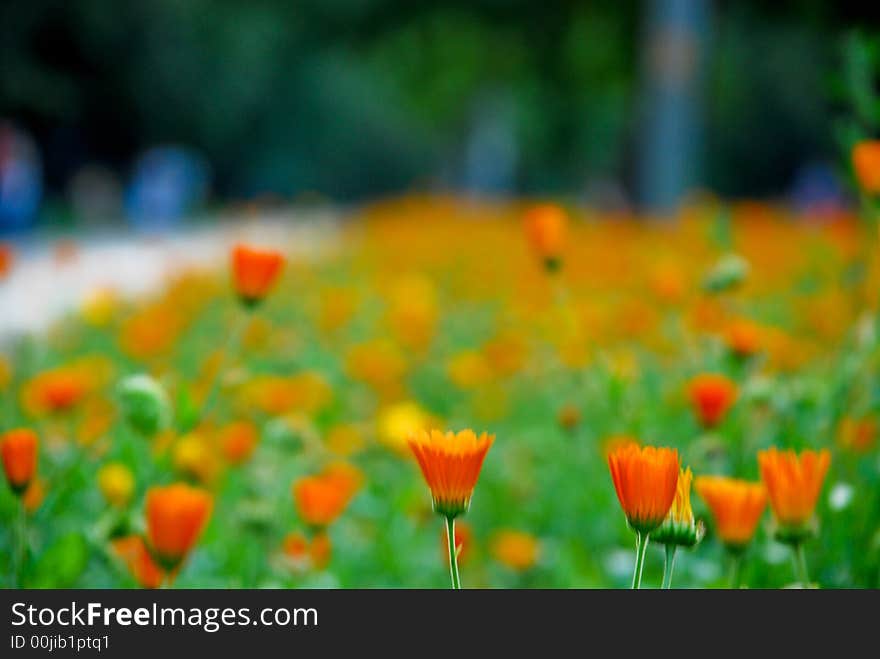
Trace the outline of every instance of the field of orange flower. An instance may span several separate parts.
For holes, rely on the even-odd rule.
[[[60,319],[45,336],[21,337],[0,362],[5,431],[0,442],[7,486],[0,488],[0,570],[7,584],[34,587],[446,587],[531,587],[692,587],[880,587],[880,457],[877,447],[880,269],[874,232],[854,214],[800,218],[775,205],[695,200],[670,222],[594,213],[556,205],[410,197],[369,205],[343,226],[336,249],[316,263],[287,258],[286,246],[238,246],[212,270],[177,273],[157,295],[129,300],[108,289],[88,298],[80,312]]]

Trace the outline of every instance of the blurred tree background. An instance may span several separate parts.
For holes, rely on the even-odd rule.
[[[156,144],[184,144],[201,152],[211,164],[214,192],[223,198],[244,198],[267,193],[288,196],[311,192],[349,201],[414,188],[462,187],[530,193],[587,192],[591,181],[613,181],[631,194],[634,162],[639,147],[638,108],[642,76],[645,3],[505,0],[434,1],[368,0],[115,0],[32,0],[0,4],[0,118],[10,119],[34,136],[41,152],[47,189],[58,193],[85,163],[101,163],[124,175],[138,152]],[[753,1],[709,3],[701,93],[698,184],[724,195],[767,196],[785,191],[803,163],[835,159],[833,76],[840,66],[842,40],[856,26],[870,30],[880,12],[868,3],[803,0],[771,3]]]

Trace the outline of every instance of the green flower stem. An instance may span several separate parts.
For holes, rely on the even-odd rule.
[[[205,419],[216,401],[217,392],[226,367],[232,357],[232,353],[240,350],[243,337],[255,314],[251,307],[245,307],[243,317],[239,318],[228,335],[221,351],[221,358],[207,394],[205,397],[199,417],[201,420]]]
[[[803,587],[807,588],[810,582],[808,572],[803,542],[799,542],[792,545],[796,577]]]
[[[677,547],[673,544],[665,544],[665,558],[663,578],[661,587],[664,589],[670,589],[671,587],[672,576],[674,567],[675,556]]]
[[[649,541],[649,534],[637,531],[636,560],[631,589],[639,589],[641,584],[642,572],[647,548]]]
[[[27,542],[27,515],[23,500],[20,496],[18,499],[18,518],[16,526],[16,543],[13,560],[12,588],[20,588],[22,584],[22,573],[25,559]]]
[[[740,583],[742,566],[742,553],[737,552],[735,553],[731,553],[731,559],[730,580],[729,587],[732,589],[737,589],[740,587]]]
[[[446,527],[448,543],[450,571],[452,584],[452,588],[457,590],[461,588],[459,572],[457,551],[455,545],[455,526],[454,517],[446,516]]]

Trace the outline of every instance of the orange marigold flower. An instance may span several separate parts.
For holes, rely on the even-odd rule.
[[[478,437],[470,428],[457,433],[451,432],[444,433],[438,430],[416,432],[409,436],[407,443],[415,456],[425,480],[431,491],[434,509],[439,514],[451,519],[467,511],[485,457],[495,438],[492,434],[483,433]]]
[[[362,477],[357,469],[348,465],[337,464],[327,468],[323,473],[298,479],[292,486],[292,493],[298,513],[304,522],[312,526],[322,528],[327,526],[340,516],[356,493],[360,486]]]
[[[543,261],[548,271],[556,271],[561,265],[561,254],[567,227],[567,216],[564,210],[557,205],[548,203],[533,206],[524,213],[524,225],[526,236],[533,250]]]
[[[799,455],[792,450],[780,451],[774,447],[758,453],[758,461],[762,479],[767,488],[770,504],[776,519],[780,526],[778,537],[782,540],[796,540],[809,532],[814,512],[831,459],[830,453],[826,450],[817,451],[804,450]]]
[[[709,508],[714,519],[719,539],[732,550],[741,550],[751,541],[767,503],[767,492],[763,483],[753,483],[737,479],[718,476],[700,476],[695,479],[694,487]]]
[[[210,517],[213,505],[212,496],[205,490],[182,483],[177,483],[167,486],[157,486],[149,489],[146,496],[146,514],[148,538],[151,549],[159,562],[170,569],[177,567],[192,549]]]
[[[253,423],[246,421],[232,422],[220,430],[219,439],[223,453],[227,461],[232,464],[240,464],[248,460],[256,447],[259,437],[258,430]]]
[[[534,566],[539,558],[540,546],[535,537],[525,532],[514,530],[503,530],[496,533],[491,542],[491,551],[494,558],[507,567],[515,571],[524,571]]]
[[[38,459],[38,436],[32,429],[20,428],[7,431],[0,438],[0,452],[7,481],[14,492],[19,496],[23,495],[34,478],[37,469]]]
[[[641,534],[649,533],[658,527],[665,519],[674,501],[679,474],[679,457],[676,449],[647,446],[642,448],[635,444],[627,444],[616,449],[608,455],[608,463],[617,495],[629,524],[634,530]]]
[[[852,162],[856,177],[861,187],[869,195],[880,195],[880,140],[864,140],[855,145],[852,150]]]
[[[232,257],[233,280],[236,292],[246,306],[252,306],[260,302],[269,292],[280,275],[285,260],[283,255],[275,250],[263,250],[246,245],[240,244],[233,248]]]
[[[696,414],[701,424],[706,428],[712,428],[719,424],[728,410],[735,402],[737,395],[736,385],[724,375],[708,373],[698,375],[689,384],[689,395]]]
[[[164,572],[154,561],[141,535],[131,535],[114,539],[111,543],[114,553],[122,560],[134,579],[141,587],[153,589],[161,587],[164,577]]]

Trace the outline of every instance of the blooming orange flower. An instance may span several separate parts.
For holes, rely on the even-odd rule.
[[[279,276],[284,264],[284,256],[276,250],[262,250],[246,245],[240,244],[233,247],[232,256],[233,282],[237,293],[245,305],[252,306],[261,301],[272,288]]]
[[[762,479],[767,488],[770,504],[776,519],[785,532],[799,532],[811,522],[825,476],[830,465],[831,454],[826,450],[816,451],[804,450],[799,455],[792,450],[780,451],[774,447],[758,453],[758,461]]]
[[[880,195],[880,140],[866,140],[854,145],[852,152],[852,164],[859,184],[866,193],[872,195]]]
[[[220,431],[220,443],[226,460],[232,464],[241,464],[249,458],[255,448],[259,438],[257,428],[251,423],[247,421],[230,423]]]
[[[0,438],[0,452],[7,481],[14,492],[19,495],[24,494],[36,474],[38,459],[38,437],[34,431],[26,428],[20,428],[7,431]]]
[[[322,474],[300,478],[293,484],[292,489],[295,504],[299,515],[305,523],[317,527],[326,527],[341,515],[359,488],[361,481],[360,472],[352,466],[338,464],[329,467]]]
[[[679,474],[679,458],[677,450],[668,448],[640,447],[635,444],[627,444],[616,449],[608,455],[608,463],[617,495],[630,526],[640,534],[650,533],[664,521],[674,501]]]
[[[164,572],[154,561],[141,535],[131,535],[114,539],[111,543],[112,550],[125,564],[134,579],[141,587],[153,589],[161,587],[164,577]]]
[[[539,558],[540,550],[540,545],[535,537],[525,532],[514,530],[502,530],[495,534],[491,543],[491,549],[493,557],[507,567],[515,571],[521,572],[533,567]]]
[[[478,437],[472,430],[468,429],[456,433],[450,432],[444,433],[438,430],[416,432],[409,436],[407,443],[417,460],[424,478],[431,491],[435,512],[451,519],[467,511],[485,457],[494,440],[495,436],[484,433]]]
[[[746,546],[751,540],[766,506],[767,492],[763,483],[753,483],[736,479],[718,476],[700,476],[695,479],[694,487],[709,508],[715,521],[716,529],[719,539],[728,547],[734,550],[738,550]]]
[[[146,496],[146,513],[148,538],[151,549],[159,562],[170,569],[176,568],[191,550],[209,519],[213,504],[212,496],[206,491],[180,482],[167,486],[157,486],[149,489]]]
[[[558,269],[561,264],[561,253],[565,238],[567,222],[567,217],[563,209],[557,205],[548,203],[533,206],[524,213],[524,225],[526,236],[533,250],[544,262],[546,268],[551,271]]]
[[[726,413],[736,400],[737,394],[736,385],[724,375],[707,373],[696,376],[689,385],[689,395],[696,414],[702,425],[707,428],[715,427],[720,423]]]

